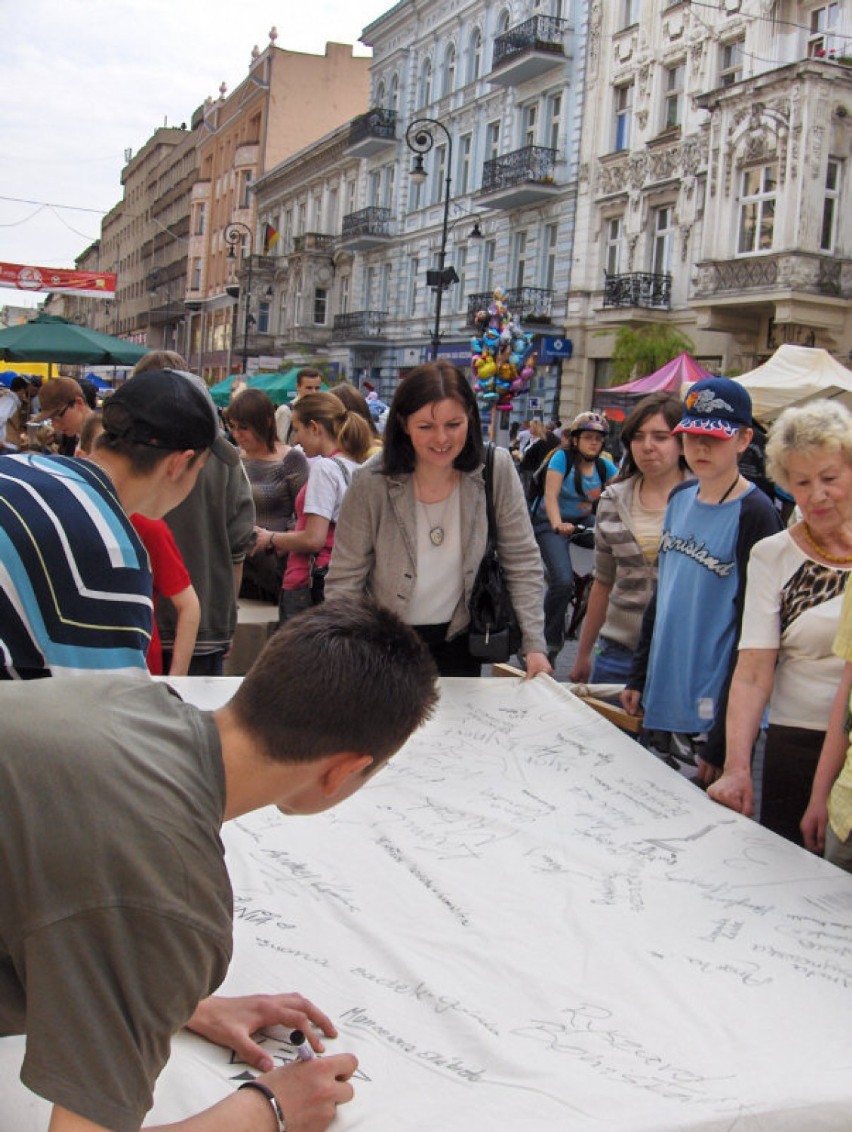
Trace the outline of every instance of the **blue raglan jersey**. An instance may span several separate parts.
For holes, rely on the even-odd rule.
[[[656,600],[643,698],[644,724],[647,729],[694,733],[710,731],[724,709],[740,625],[748,557],[753,543],[780,529],[780,520],[770,501],[753,484],[739,497],[718,505],[698,501],[699,483],[691,481],[675,489],[667,507],[661,540]]]

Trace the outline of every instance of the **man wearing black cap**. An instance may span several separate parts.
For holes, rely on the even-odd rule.
[[[176,379],[171,372],[151,372],[126,383],[108,400],[103,411],[104,430],[89,461],[25,453],[3,459],[0,472],[0,679],[74,675],[89,670],[144,673],[152,620],[151,577],[147,554],[128,518],[134,512],[158,519],[182,501],[192,488],[217,433],[217,422],[205,396],[189,381]]]

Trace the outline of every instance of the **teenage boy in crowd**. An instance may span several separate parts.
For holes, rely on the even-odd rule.
[[[128,517],[133,512],[159,519],[188,496],[217,434],[216,416],[205,396],[191,382],[170,372],[154,371],[126,383],[109,398],[103,409],[103,430],[88,461],[30,453],[5,456],[0,471],[0,680],[74,675],[83,671],[144,672],[152,624],[152,582],[147,554]]]
[[[638,714],[641,702],[646,732],[664,732],[670,755],[697,762],[699,783],[706,786],[717,777],[724,762],[726,704],[740,630],[748,557],[755,542],[780,530],[780,519],[768,497],[740,474],[737,460],[752,438],[751,400],[745,388],[729,378],[709,377],[694,384],[685,397],[684,418],[673,431],[683,434],[684,457],[696,478],[676,487],[669,498],[660,545],[658,581],[655,596],[643,619],[642,633],[622,702],[628,713]]]
[[[220,835],[220,823],[272,804],[287,816],[319,813],[346,799],[371,778],[430,715],[437,698],[434,665],[417,635],[392,614],[366,599],[345,599],[306,611],[273,636],[229,704],[211,713],[185,703],[163,682],[88,675],[54,684],[46,696],[40,684],[10,683],[0,686],[4,739],[0,753],[0,1034],[26,1034],[22,1083],[54,1104],[49,1132],[138,1132],[152,1101],[153,1086],[169,1055],[170,1037],[185,1025],[235,1052],[256,1068],[272,1069],[200,1115],[179,1122],[180,1132],[250,1132],[275,1127],[324,1132],[339,1104],[351,1099],[356,1058],[344,1053],[273,1069],[250,1035],[273,1024],[302,1029],[316,1050],[323,1048],[313,1026],[334,1038],[334,1025],[315,1005],[296,994],[209,999],[226,974],[232,950],[232,895]]]

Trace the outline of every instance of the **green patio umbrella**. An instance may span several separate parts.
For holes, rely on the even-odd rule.
[[[135,345],[122,339],[97,332],[60,317],[41,314],[32,320],[0,331],[0,359],[12,362],[39,362],[72,364],[133,365],[149,351],[144,347]]]

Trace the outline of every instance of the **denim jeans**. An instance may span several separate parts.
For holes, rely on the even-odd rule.
[[[544,602],[545,628],[545,638],[549,654],[558,653],[564,644],[565,624],[567,609],[572,597],[574,586],[569,539],[553,531],[548,518],[544,516],[535,518],[533,528],[546,571],[547,587]]]
[[[597,642],[590,680],[591,684],[625,684],[630,674],[633,655],[633,651],[618,643],[599,637]]]

